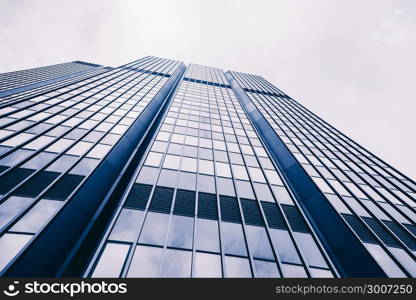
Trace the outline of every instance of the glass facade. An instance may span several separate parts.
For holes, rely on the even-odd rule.
[[[415,182],[364,149],[259,76],[236,72],[224,73],[221,69],[192,64],[185,68],[181,62],[154,57],[146,57],[115,69],[82,62],[71,63],[87,68],[81,73],[23,91],[16,90],[0,100],[0,271],[3,276],[34,275],[61,276],[74,265],[82,265],[77,276],[94,277],[328,277],[361,276],[416,277]],[[43,80],[55,71],[35,69],[21,75],[0,74],[4,90],[32,84],[33,77]],[[357,257],[357,263],[345,264],[352,258],[338,246],[344,243]],[[43,249],[55,257],[50,261],[38,255]],[[79,255],[87,258],[82,263],[76,262]],[[63,76],[59,68],[54,77]],[[17,85],[19,76],[27,78]],[[365,264],[374,265],[373,269],[366,269]],[[90,248],[76,245],[93,244]]]

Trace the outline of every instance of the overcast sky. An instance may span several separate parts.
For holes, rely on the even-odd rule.
[[[190,1],[126,1],[81,0],[61,1],[54,0],[32,1],[0,0],[0,72],[4,72],[76,60],[82,60],[112,66],[117,66],[147,55],[153,55],[180,60],[186,63],[197,63],[261,75],[365,147],[414,179],[416,175],[415,127],[416,45],[416,1],[383,0],[365,1],[304,0],[238,1]]]

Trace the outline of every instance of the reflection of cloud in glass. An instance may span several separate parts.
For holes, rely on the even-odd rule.
[[[168,245],[173,247],[190,249],[192,248],[193,230],[193,218],[181,216],[176,216],[176,215],[172,217],[172,222],[170,228],[170,232],[169,236]]]
[[[47,200],[42,199],[13,226],[11,230],[16,231],[36,233],[43,227],[46,222],[63,206],[63,201]]]
[[[254,260],[255,276],[256,277],[264,277],[262,278],[270,277],[277,278],[275,277],[280,277],[276,263],[277,262],[271,262],[258,260]]]
[[[191,262],[192,252],[190,251],[179,250],[171,249],[167,249],[166,254],[165,261],[162,273],[162,277],[190,277],[191,273]]]
[[[122,209],[122,210],[115,225],[112,230],[110,237],[111,240],[116,240],[120,241],[133,242],[138,230],[140,224],[143,217],[143,211],[128,209]]]
[[[15,196],[11,196],[11,197],[1,204],[0,205],[0,228],[6,224],[28,206],[31,204],[34,199],[32,198],[21,197]]]
[[[196,252],[195,257],[195,272],[194,276],[197,277],[220,277],[222,276],[221,269],[221,259],[219,255],[213,254],[204,253]]]
[[[119,277],[126,257],[130,246],[125,244],[108,243],[91,277]]]
[[[226,267],[227,277],[252,277],[248,259],[244,258],[225,256],[225,263]]]
[[[224,244],[224,251],[226,254],[230,254],[246,256],[247,254],[244,238],[241,225],[234,223],[224,222],[221,224],[222,228],[222,236]]]
[[[169,215],[166,214],[149,212],[146,217],[145,223],[142,230],[139,240],[140,243],[159,245],[163,245],[169,219]]]
[[[205,219],[199,219],[198,217],[197,221],[196,242],[196,250],[202,250],[215,252],[219,252],[220,249],[219,244],[219,238],[218,223],[219,222]]]
[[[128,272],[127,277],[157,277],[163,248],[143,246],[137,246]]]

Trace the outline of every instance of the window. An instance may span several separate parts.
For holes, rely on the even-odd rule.
[[[63,151],[68,148],[68,147],[74,143],[74,141],[69,139],[62,138],[58,140],[53,144],[46,149],[46,151],[56,152],[58,153]]]
[[[246,181],[244,181],[236,180],[235,182],[238,193],[240,198],[255,199],[254,195],[253,190],[250,183]]]
[[[143,246],[137,245],[129,270],[126,277],[157,277],[162,254],[162,248],[155,247]]]
[[[254,259],[254,261],[255,277],[260,278],[275,278],[280,277],[276,262],[265,261],[261,260]]]
[[[165,260],[162,272],[162,277],[191,277],[191,262],[192,252],[188,251],[172,249],[166,249],[166,255]]]
[[[245,167],[244,166],[236,165],[233,164],[232,166],[234,177],[237,179],[245,180],[249,180],[248,174]]]
[[[283,184],[277,172],[275,171],[269,170],[265,170],[265,173],[268,180],[270,184],[279,185],[283,185]]]
[[[229,256],[225,256],[226,273],[227,271],[226,277],[234,277],[238,278],[247,277],[252,277],[251,271],[248,259],[244,258],[235,257]]]
[[[168,242],[168,246],[177,248],[192,249],[193,233],[193,218],[175,215],[172,218],[172,224],[171,222],[169,237]]]
[[[0,205],[0,228],[1,228],[16,216],[18,215],[33,202],[33,198],[22,197],[16,196],[12,196],[6,200],[2,203]]]
[[[197,252],[195,254],[195,268],[194,277],[216,278],[222,276],[221,265],[221,260],[220,255]]]
[[[214,175],[214,170],[213,163],[212,161],[204,160],[199,160],[199,173],[211,175]]]
[[[304,278],[308,277],[305,270],[303,266],[292,265],[286,264],[282,263],[284,264],[281,264],[282,270],[284,277],[295,278]]]
[[[251,177],[253,181],[264,183],[266,183],[266,181],[261,171],[262,170],[258,168],[248,167],[249,172]]]
[[[142,220],[143,216],[143,211],[136,210],[130,209],[126,209],[122,209],[117,221],[112,230],[109,239],[114,240],[129,242],[133,242],[135,238]]]
[[[92,146],[93,144],[88,142],[80,141],[77,143],[67,151],[66,150],[66,154],[71,155],[75,155],[80,156],[87,152]]]
[[[405,275],[396,264],[389,255],[385,252],[381,246],[373,244],[368,243],[364,243],[365,246],[372,255],[376,261],[387,275],[389,277],[406,277]]]
[[[284,230],[274,229],[269,230],[273,245],[275,249],[278,253],[279,257],[282,262],[295,263],[301,264],[301,262],[291,238],[288,232]]]
[[[196,228],[195,246],[197,250],[207,251],[220,253],[219,236],[218,222],[216,221],[198,218],[196,220],[197,227]]]
[[[37,233],[62,206],[63,202],[62,201],[46,200],[42,199],[14,225],[11,230],[16,231],[24,232]]]
[[[164,168],[175,169],[179,169],[180,161],[180,156],[170,155],[169,154],[165,156],[165,159],[163,165]]]
[[[222,237],[223,247],[225,254],[230,254],[234,255],[247,256],[247,253],[245,241],[241,225],[239,224],[226,222],[222,222]]]
[[[139,240],[140,243],[159,245],[163,245],[167,229],[169,219],[169,215],[160,213],[148,212]]]
[[[310,234],[302,233],[298,232],[294,232],[293,235],[295,239],[298,244],[301,251],[308,265],[319,267],[326,268],[328,267],[320,251],[315,242]]]
[[[231,177],[231,172],[229,164],[218,162],[215,163],[216,167],[217,176],[227,177]]]
[[[98,144],[86,155],[89,157],[100,159],[104,158],[109,151],[110,151],[112,147],[107,145]]]
[[[119,277],[126,257],[130,246],[125,244],[107,243],[107,244],[93,273],[92,277],[96,278],[97,277],[101,278],[110,277]]]
[[[250,251],[254,258],[266,259],[273,260],[275,259],[271,247],[268,237],[264,228],[262,227],[246,225],[246,231],[248,244]]]
[[[153,152],[149,152],[149,153],[145,162],[145,165],[157,167],[159,167],[162,159],[163,155],[162,153]]]
[[[197,160],[193,158],[186,157],[182,157],[182,163],[181,170],[186,171],[192,172],[196,172],[197,170]]]

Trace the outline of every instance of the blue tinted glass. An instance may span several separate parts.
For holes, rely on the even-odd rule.
[[[126,257],[130,246],[125,244],[107,243],[107,244],[93,273],[91,277],[119,277]]]
[[[288,232],[284,230],[270,229],[270,233],[273,245],[279,256],[282,262],[301,263],[300,259],[297,253],[294,245],[292,241]]]
[[[277,278],[280,277],[276,262],[273,262],[258,260],[255,259],[254,261],[255,277],[264,278],[269,277],[273,278]]]
[[[171,249],[167,249],[166,254],[164,266],[163,265],[162,277],[190,277],[191,273],[191,262],[192,252],[190,251],[179,250]]]
[[[216,252],[220,251],[219,239],[219,235],[218,222],[210,220],[197,218],[196,221],[197,225],[196,230],[196,249],[201,250]]]
[[[37,233],[62,206],[63,202],[62,201],[46,200],[42,199],[33,207],[13,226],[11,230],[16,231],[24,232]]]
[[[293,235],[295,239],[298,244],[301,251],[308,265],[326,268],[328,266],[327,265],[320,251],[315,242],[310,234],[295,232],[294,231]]]
[[[225,254],[232,254],[236,255],[247,256],[247,253],[242,227],[240,224],[226,222],[222,222],[221,224],[222,236],[222,240]]]
[[[162,248],[155,247],[141,246],[137,246],[128,272],[126,277],[157,277],[161,260],[162,252]]]
[[[33,198],[20,197],[16,196],[12,196],[5,201],[1,204],[0,205],[0,228],[9,222],[10,220],[16,216],[33,202]]]
[[[121,241],[132,242],[134,241],[136,236],[138,233],[139,227],[142,221],[143,215],[143,211],[128,209],[122,209],[117,221],[113,228],[111,233],[109,239]]]
[[[238,278],[247,277],[252,277],[250,266],[248,259],[244,258],[228,256],[225,256],[226,273],[226,277],[234,277]]]
[[[222,276],[221,267],[221,259],[220,255],[197,252],[196,251],[195,258],[195,270],[194,277],[208,277],[212,278],[216,277],[220,277]]]
[[[266,233],[265,229],[261,227],[247,225],[246,227],[246,231],[249,249],[254,258],[258,258],[274,260],[275,259]]]
[[[169,237],[168,242],[168,246],[180,248],[190,249],[192,248],[193,234],[193,218],[181,216],[174,215],[172,219],[172,224],[171,222]]]
[[[151,244],[158,245],[163,245],[164,243],[168,223],[169,219],[169,215],[165,214],[149,212],[146,217],[146,219],[139,239],[139,243]]]

